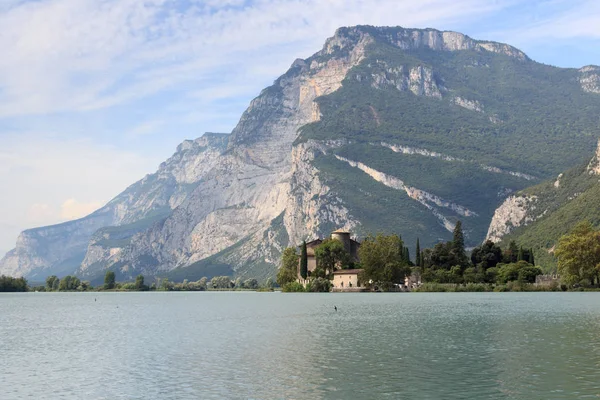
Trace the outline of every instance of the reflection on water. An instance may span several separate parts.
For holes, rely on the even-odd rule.
[[[366,399],[378,398],[425,399],[563,399],[600,397],[600,293],[307,294],[253,293],[90,293],[78,294],[30,293],[0,295],[0,399],[28,398],[93,399],[219,399],[223,398]]]

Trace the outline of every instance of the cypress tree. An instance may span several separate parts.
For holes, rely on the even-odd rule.
[[[533,265],[535,265],[535,263],[533,250],[531,247],[530,252],[530,263]]]
[[[419,238],[417,238],[416,247],[416,258],[415,262],[416,266],[421,266],[421,254]]]
[[[464,244],[464,235],[462,229],[462,224],[460,220],[456,224],[453,233],[452,249],[455,255],[457,261],[459,265],[464,266],[468,264]]]
[[[518,254],[517,261],[525,261],[524,258],[525,258],[524,255],[523,247],[521,246],[519,249]]]
[[[403,260],[408,264],[410,264],[410,255],[408,247],[404,247],[403,256]]]
[[[308,265],[307,248],[306,241],[304,241],[302,245],[301,251],[300,270],[300,274],[303,279],[307,279],[308,269]]]

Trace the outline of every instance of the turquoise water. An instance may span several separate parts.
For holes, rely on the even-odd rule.
[[[600,394],[600,293],[579,293],[295,294],[232,292],[225,293],[46,293],[0,294],[0,398],[4,400],[32,398],[69,399],[292,399],[559,399],[598,398]]]

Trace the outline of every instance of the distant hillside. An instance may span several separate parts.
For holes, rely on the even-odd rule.
[[[569,232],[579,221],[588,220],[595,226],[600,226],[600,142],[598,150],[592,161],[561,174],[557,178],[524,190],[509,198],[503,204],[496,212],[488,233],[488,237],[493,240],[501,240],[505,243],[512,240],[525,247],[534,249],[536,260],[545,270],[550,271],[555,270],[556,262],[552,252],[560,237]]]

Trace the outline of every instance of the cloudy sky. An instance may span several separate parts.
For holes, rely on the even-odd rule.
[[[204,131],[229,132],[250,100],[288,68],[295,58],[305,58],[317,51],[337,27],[361,24],[388,25],[461,31],[475,38],[507,42],[517,46],[537,61],[569,68],[600,63],[600,2],[593,0],[275,0],[0,0],[0,188],[0,249],[2,253],[13,247],[18,232],[26,228],[56,223],[84,216],[157,167],[183,139],[199,137]]]

